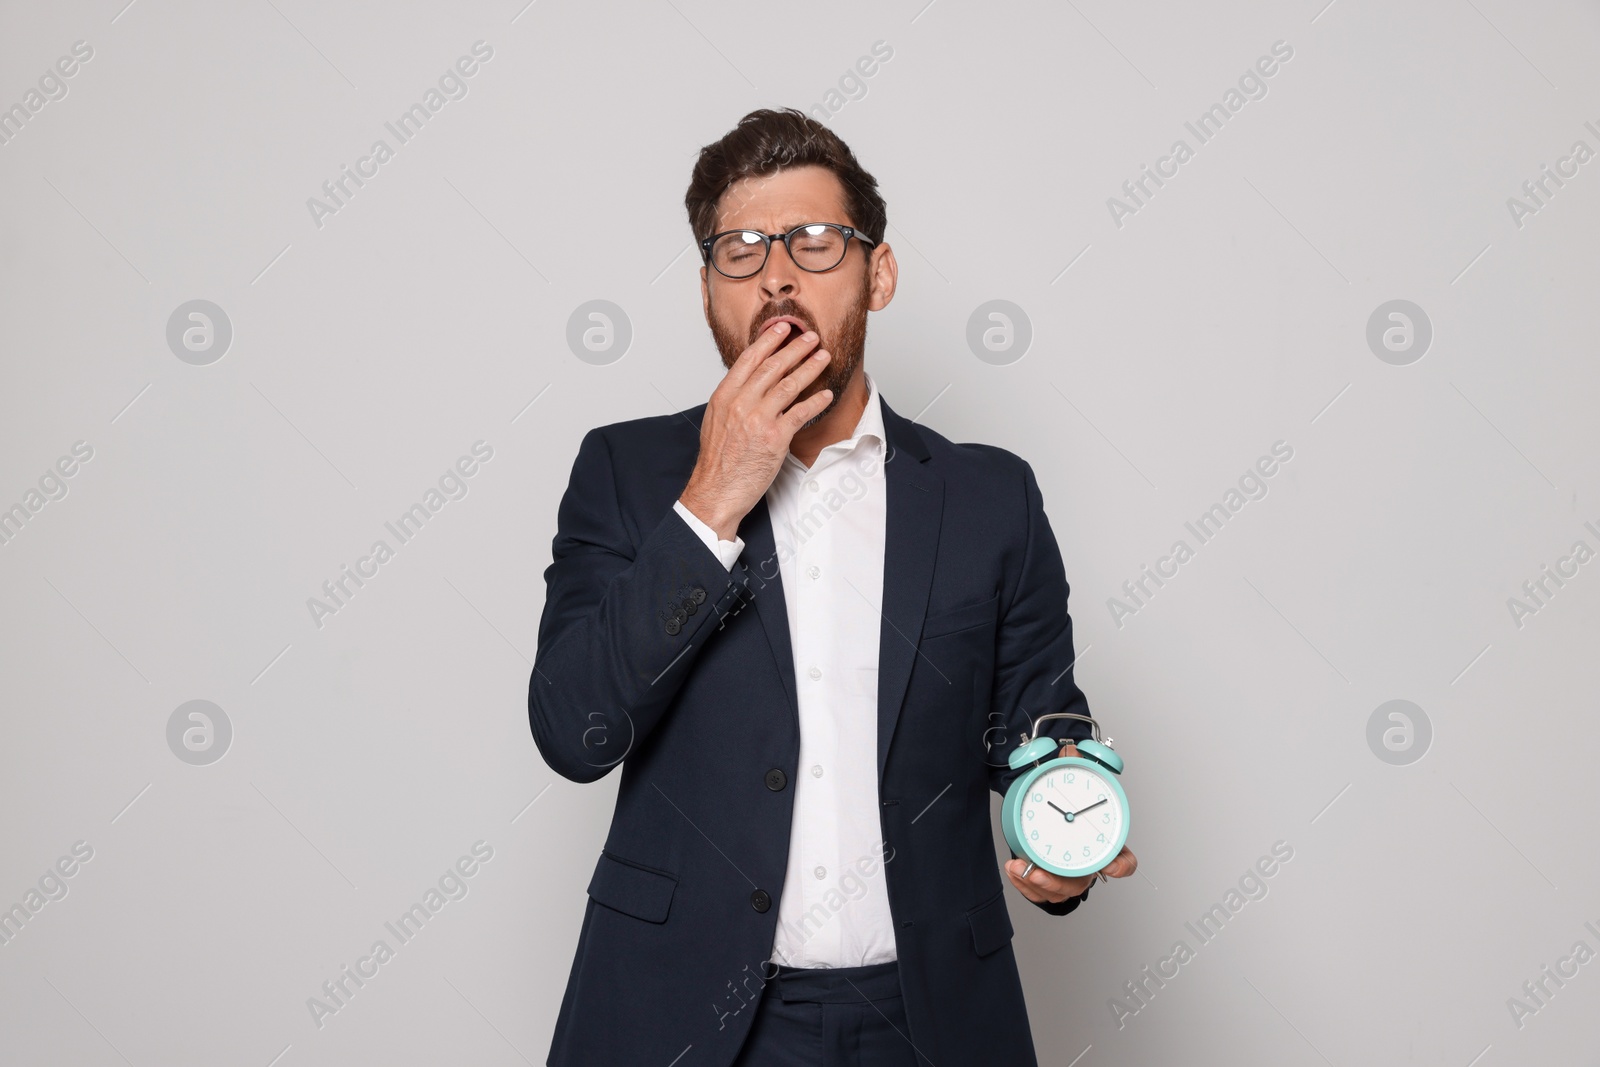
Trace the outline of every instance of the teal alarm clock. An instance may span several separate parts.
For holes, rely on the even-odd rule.
[[[1005,795],[1002,812],[1003,831],[1013,854],[1062,877],[1080,877],[1098,872],[1119,854],[1128,837],[1130,816],[1128,800],[1118,778],[1125,765],[1091,717],[1069,713],[1049,713],[1033,721],[1032,730],[1008,759],[1011,769],[1027,769],[1012,782]],[[1062,743],[1037,733],[1040,723],[1056,718],[1072,718],[1090,722],[1095,739],[1075,742],[1079,756],[1050,758]]]

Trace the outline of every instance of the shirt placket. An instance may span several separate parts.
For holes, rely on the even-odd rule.
[[[811,803],[807,807],[809,833],[806,840],[805,896],[808,910],[817,904],[829,918],[812,940],[818,953],[837,960],[843,944],[843,921],[828,905],[829,889],[836,889],[841,860],[838,850],[843,820],[840,766],[838,712],[847,690],[831,622],[838,617],[840,606],[833,601],[838,576],[834,574],[836,531],[826,517],[811,532],[794,557],[795,583],[802,607],[800,616],[808,621],[801,639],[807,665],[806,708],[802,717],[803,745],[807,750],[802,779],[811,789]],[[802,475],[795,500],[797,521],[826,499],[838,453],[827,451]],[[823,768],[820,777],[811,771],[814,767]]]

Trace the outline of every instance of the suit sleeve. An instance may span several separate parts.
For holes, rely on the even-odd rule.
[[[1075,657],[1072,624],[1068,609],[1069,590],[1059,549],[1043,507],[1042,496],[1030,465],[1019,459],[1022,466],[1022,491],[1026,537],[1019,568],[1012,577],[997,637],[996,671],[992,707],[1000,717],[1000,735],[993,734],[989,755],[991,788],[1003,797],[1011,782],[1024,772],[1010,769],[1007,759],[1037,716],[1052,712],[1071,712],[1089,716],[1088,701],[1076,683],[1073,668]],[[1043,724],[1040,732],[1061,742],[1091,737],[1090,725],[1077,720],[1053,720]],[[1067,914],[1088,898],[1086,892],[1058,903],[1031,902],[1053,916]]]
[[[580,782],[597,781],[648,738],[672,702],[693,662],[726,616],[743,607],[744,588],[719,557],[675,509],[665,508],[657,524],[638,546],[631,544],[617,495],[614,462],[607,439],[599,428],[584,436],[560,505],[551,563],[545,570],[546,591],[528,697],[531,732],[544,760],[561,776]]]

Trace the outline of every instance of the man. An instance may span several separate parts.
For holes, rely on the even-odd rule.
[[[593,429],[583,439],[560,510],[529,695],[530,727],[543,757],[563,777],[589,782],[622,765],[616,813],[592,878],[579,941],[547,1063],[554,1065],[1024,1065],[1036,1063],[991,830],[989,800],[1015,777],[1006,760],[1036,715],[1088,709],[1071,671],[1074,655],[1063,566],[1030,465],[999,447],[954,443],[892,411],[863,367],[866,316],[891,302],[898,275],[877,183],[833,132],[798,111],[755,111],[700,154],[685,201],[702,257],[702,306],[727,372],[706,405]],[[1064,879],[1014,859],[1004,866],[1012,887],[1048,913],[1066,915],[1086,899],[1092,878]],[[1049,735],[1067,743],[1089,735],[1080,720],[1052,720]],[[1137,864],[1126,848],[1103,873],[1125,878]]]

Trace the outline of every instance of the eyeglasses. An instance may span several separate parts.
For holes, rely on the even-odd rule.
[[[809,223],[800,225],[785,233],[771,235],[752,230],[733,230],[715,234],[699,242],[704,260],[727,278],[740,279],[751,277],[764,269],[773,240],[782,240],[796,266],[809,272],[825,272],[841,264],[852,238],[870,247],[876,243],[851,227],[838,224]]]

